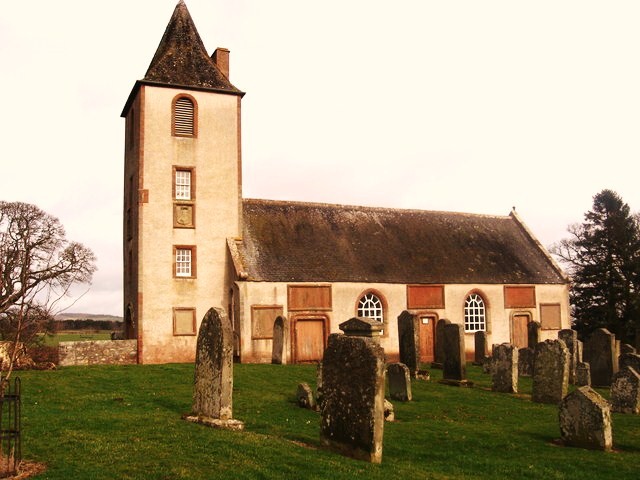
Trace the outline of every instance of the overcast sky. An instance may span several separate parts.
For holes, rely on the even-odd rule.
[[[606,187],[617,191],[635,212],[640,209],[639,166],[640,148],[640,1],[530,1],[324,0],[187,0],[187,6],[209,53],[220,46],[231,50],[231,82],[243,92],[243,171],[245,197],[279,199],[507,215],[513,205],[544,246],[565,238],[568,224],[581,221],[595,194]],[[0,0],[0,89],[3,95],[0,129],[2,167],[0,200],[30,202],[61,219],[69,238],[86,244],[98,255],[98,269],[90,289],[70,310],[76,312],[122,315],[122,189],[124,120],[119,116],[134,82],[144,76],[178,0],[122,0],[98,1]]]

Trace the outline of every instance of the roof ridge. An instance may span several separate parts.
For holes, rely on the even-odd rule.
[[[297,206],[322,207],[351,209],[375,211],[392,212],[423,213],[428,213],[449,214],[463,216],[502,219],[509,219],[511,215],[481,214],[475,213],[440,210],[433,210],[414,208],[398,208],[374,206],[357,205],[322,202],[311,202],[291,200],[265,199],[247,198],[243,198],[243,202],[258,204],[259,203],[277,205],[275,204]]]

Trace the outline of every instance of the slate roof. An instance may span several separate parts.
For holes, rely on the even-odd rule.
[[[294,282],[350,282],[419,284],[568,284],[567,277],[513,212],[508,217],[433,211],[411,210],[245,199],[243,203],[243,239],[229,239],[229,248],[239,277],[251,281]]]
[[[175,9],[155,54],[142,82],[149,82],[226,91],[231,93],[242,94],[220,71],[206,50],[184,1],[180,0]]]

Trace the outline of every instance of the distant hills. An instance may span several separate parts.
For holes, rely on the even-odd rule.
[[[100,314],[78,313],[68,313],[64,312],[55,316],[55,321],[74,320],[81,320],[108,321],[123,322],[123,317],[119,316]]]

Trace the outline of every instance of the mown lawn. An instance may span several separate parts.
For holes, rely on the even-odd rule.
[[[68,367],[53,371],[20,372],[23,394],[23,458],[46,463],[48,470],[37,478],[60,479],[356,479],[496,479],[640,479],[640,416],[613,414],[615,452],[608,453],[558,446],[559,431],[556,406],[532,404],[528,397],[531,387],[530,379],[521,379],[521,395],[491,393],[489,376],[470,366],[468,375],[477,383],[474,388],[456,388],[437,383],[441,371],[432,370],[432,380],[413,383],[414,402],[394,402],[397,422],[385,424],[383,462],[377,466],[343,457],[321,448],[319,440],[319,414],[295,406],[296,383],[306,381],[315,387],[315,366],[235,365],[234,417],[247,423],[244,433],[216,430],[182,421],[180,416],[190,410],[194,366],[186,364],[128,366]]]

